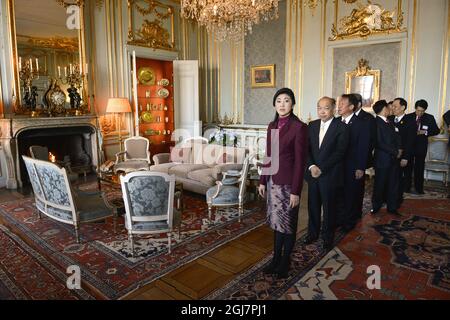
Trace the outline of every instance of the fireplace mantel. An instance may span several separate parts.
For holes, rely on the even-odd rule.
[[[37,129],[86,126],[92,127],[95,133],[92,136],[93,164],[98,167],[99,158],[98,133],[99,126],[98,121],[98,117],[94,115],[86,115],[84,116],[60,117],[38,117],[16,116],[0,119],[0,143],[3,151],[0,155],[6,164],[6,187],[9,189],[15,189],[22,186],[22,182],[20,176],[18,146],[18,137],[23,131]]]

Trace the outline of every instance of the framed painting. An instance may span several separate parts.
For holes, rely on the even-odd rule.
[[[275,87],[275,66],[273,63],[272,65],[268,65],[252,66],[251,69],[251,87],[254,88],[260,88]]]

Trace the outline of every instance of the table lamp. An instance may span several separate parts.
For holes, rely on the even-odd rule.
[[[109,98],[107,104],[106,113],[114,113],[119,115],[119,126],[118,124],[119,140],[120,152],[122,152],[122,146],[121,125],[121,117],[123,113],[127,113],[131,112],[131,106],[129,100],[126,98]]]

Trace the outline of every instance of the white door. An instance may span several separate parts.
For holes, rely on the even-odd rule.
[[[198,60],[185,60],[181,61],[175,60],[173,63],[174,98],[174,105],[175,111],[174,115],[175,119],[175,135],[174,137],[176,142],[192,137],[201,136],[201,125],[199,115],[199,99],[198,76]]]

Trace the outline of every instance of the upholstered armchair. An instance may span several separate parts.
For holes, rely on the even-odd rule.
[[[117,216],[113,213],[113,207],[103,199],[103,194],[96,192],[86,192],[76,191],[72,188],[68,178],[66,169],[60,167],[56,164],[48,161],[44,161],[22,156],[30,178],[34,194],[39,217],[40,219],[42,213],[54,220],[64,223],[73,225],[75,229],[76,241],[80,243],[79,231],[81,223],[93,222],[103,220],[108,217],[113,216],[114,228],[115,233]]]
[[[29,147],[29,151],[32,158],[45,161],[49,161],[49,151],[47,147],[43,146],[34,145]],[[77,181],[78,177],[78,173],[76,173],[72,171],[70,163],[68,162],[56,160],[56,163],[61,166],[65,168],[66,168],[68,176],[70,181],[73,182]]]
[[[150,158],[149,145],[149,140],[144,137],[137,136],[133,137],[127,138],[124,142],[125,151],[116,154],[116,159],[114,169],[116,173],[120,171],[127,173],[130,172],[142,170],[148,170],[151,162]]]
[[[123,197],[125,205],[125,226],[128,231],[129,239],[133,256],[135,256],[134,243],[134,235],[139,234],[144,234],[167,233],[168,239],[168,251],[171,252],[171,234],[174,226],[178,226],[178,233],[180,233],[181,221],[181,211],[174,209],[175,181],[175,176],[157,172],[141,171],[139,172],[133,172],[120,177]]]
[[[217,181],[216,186],[209,188],[206,194],[206,199],[208,206],[208,217],[210,222],[211,220],[212,211],[213,207],[217,208],[226,207],[238,207],[239,217],[239,223],[241,220],[241,216],[243,213],[243,207],[246,200],[246,184],[250,163],[253,156],[246,155],[241,171],[224,173],[222,181]]]

